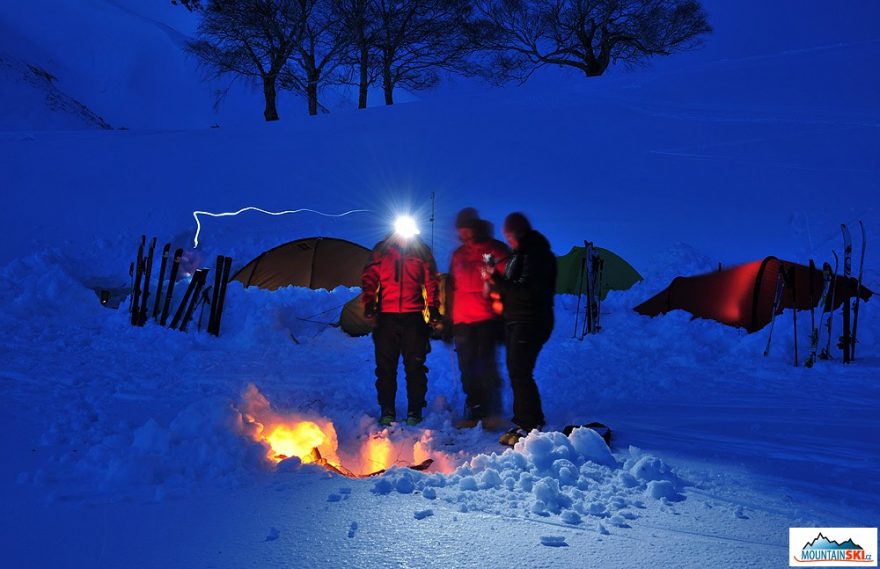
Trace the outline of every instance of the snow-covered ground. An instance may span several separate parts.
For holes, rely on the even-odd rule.
[[[246,565],[353,566],[580,566],[586,558],[603,567],[672,566],[784,566],[789,527],[876,525],[880,511],[876,473],[880,463],[877,321],[871,303],[864,305],[859,361],[845,368],[839,361],[821,362],[813,369],[792,368],[790,314],[781,315],[769,358],[763,358],[766,330],[752,335],[677,313],[652,320],[629,310],[652,284],[610,296],[604,310],[605,332],[581,341],[571,338],[575,297],[559,297],[557,329],[541,356],[537,373],[550,426],[509,451],[496,444],[497,433],[455,430],[450,423],[463,404],[450,347],[436,341],[428,360],[430,410],[423,428],[396,428],[388,436],[402,464],[415,462],[406,451],[416,440],[444,473],[396,469],[379,478],[348,479],[311,465],[273,464],[242,422],[242,413],[257,413],[244,396],[255,385],[278,413],[333,421],[344,466],[354,467],[359,451],[376,432],[371,342],[310,321],[331,321],[355,290],[315,291],[291,288],[271,293],[232,285],[221,337],[129,325],[127,311],[102,308],[93,292],[69,277],[49,255],[12,262],[2,273],[2,385],[4,448],[3,550],[17,566],[236,567]],[[595,419],[616,429],[612,454],[596,435],[578,430],[569,439],[554,430]],[[800,339],[807,337],[807,319],[802,313]]]
[[[286,98],[279,125],[248,122],[259,96],[236,87],[218,112],[211,108],[215,83],[203,83],[181,47],[193,30],[193,16],[164,2],[42,0],[0,7],[0,187],[2,191],[0,260],[0,548],[5,564],[18,567],[472,567],[695,567],[786,566],[788,527],[877,526],[880,519],[880,384],[880,328],[875,299],[861,306],[857,362],[820,361],[814,369],[793,368],[791,313],[779,316],[769,357],[763,357],[768,331],[751,334],[677,313],[650,320],[630,310],[676,277],[771,255],[805,263],[841,250],[839,224],[863,219],[872,244],[880,233],[880,120],[876,4],[851,2],[829,13],[824,3],[707,2],[716,31],[703,51],[591,81],[545,73],[523,88],[494,90],[459,82],[412,104],[355,112],[340,104],[331,115],[309,118],[293,111],[302,101]],[[560,255],[586,238],[620,253],[645,276],[645,282],[603,304],[603,332],[580,341],[572,338],[576,298],[557,297],[557,325],[536,370],[549,425],[511,451],[497,445],[497,434],[451,428],[464,403],[452,349],[437,341],[429,358],[429,414],[420,428],[377,428],[371,339],[350,337],[331,324],[357,289],[260,291],[231,284],[221,337],[129,325],[127,311],[102,308],[93,288],[127,288],[129,265],[142,232],[187,249],[187,270],[229,253],[239,268],[260,252],[294,238],[319,235],[347,238],[369,247],[387,231],[389,216],[404,209],[429,218],[432,192],[436,197],[435,253],[442,269],[456,243],[450,222],[458,208],[473,205],[497,225],[510,210],[526,210]],[[335,433],[321,448],[358,474],[398,464],[380,477],[348,478],[293,460],[275,464],[256,424],[312,421]],[[232,211],[251,204],[274,211],[307,207],[330,213],[369,209],[337,219],[313,214],[203,218],[199,247],[193,250],[194,210]],[[561,436],[562,427],[596,420],[614,427],[611,453],[589,430]],[[868,244],[865,285],[880,290],[874,245]],[[806,350],[810,317],[803,311],[798,319],[801,356]],[[435,460],[427,473],[405,468],[426,458]],[[101,130],[97,116],[117,130]]]

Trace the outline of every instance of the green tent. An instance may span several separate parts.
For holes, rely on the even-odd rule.
[[[603,270],[600,291],[600,298],[604,299],[610,290],[627,290],[643,279],[641,275],[626,261],[616,254],[604,248],[597,247],[595,248],[603,262]],[[565,255],[557,258],[557,272],[556,294],[578,294],[578,286],[581,293],[585,292],[586,285],[581,276],[581,270],[584,262],[585,248],[575,246]]]

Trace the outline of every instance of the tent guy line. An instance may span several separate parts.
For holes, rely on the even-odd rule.
[[[199,219],[199,215],[203,215],[213,217],[223,217],[236,216],[246,211],[255,211],[269,215],[278,216],[303,212],[308,212],[327,217],[343,217],[355,213],[366,212],[371,211],[366,209],[357,209],[337,214],[330,214],[307,208],[302,208],[294,210],[288,210],[277,212],[273,212],[252,206],[248,206],[233,212],[216,213],[204,211],[194,211],[193,216],[196,222],[196,231],[194,237],[194,248],[198,247],[199,242],[198,238],[201,230],[201,223]]]

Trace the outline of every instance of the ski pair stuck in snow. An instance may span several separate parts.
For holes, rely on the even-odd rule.
[[[817,300],[814,295],[812,274],[815,270],[815,262],[810,259],[810,300],[811,320],[810,353],[805,363],[805,367],[813,367],[817,359],[827,360],[832,358],[831,351],[831,344],[833,337],[833,323],[835,307],[839,302],[842,306],[841,317],[843,330],[836,345],[842,352],[844,364],[852,362],[855,357],[855,347],[857,342],[858,316],[860,308],[866,244],[864,224],[860,219],[861,246],[858,277],[853,284],[852,260],[853,250],[851,234],[846,224],[841,224],[841,231],[844,245],[843,266],[842,276],[838,274],[840,259],[836,251],[831,251],[834,258],[834,268],[827,262],[823,263],[822,274],[822,290]],[[825,345],[817,355],[821,327],[824,319],[827,335]],[[820,306],[822,310],[817,321],[814,315],[814,306]]]
[[[577,303],[575,325],[573,337],[577,336],[581,341],[588,334],[598,333],[600,329],[601,287],[603,283],[603,275],[604,261],[595,248],[593,243],[589,241],[584,241],[584,257],[580,269],[577,285],[578,299]],[[583,325],[579,332],[579,326],[580,304],[583,290],[585,291],[586,301]]]
[[[132,325],[143,326],[150,317],[162,326],[167,325],[171,328],[186,331],[199,304],[210,305],[208,328],[208,332],[215,336],[219,335],[221,318],[225,302],[226,289],[230,274],[232,262],[230,257],[218,256],[213,287],[206,287],[209,269],[201,268],[195,271],[176,310],[171,310],[174,298],[174,290],[178,277],[184,249],[178,248],[171,257],[171,243],[167,243],[163,248],[155,298],[150,309],[150,296],[151,274],[157,239],[153,237],[148,249],[146,245],[146,236],[142,236],[138,248],[136,260],[131,264],[130,271],[132,278],[131,303],[130,308]],[[165,289],[165,275],[168,268],[169,258],[171,258],[170,270]],[[201,294],[203,290],[212,292],[206,299]],[[168,325],[169,315],[172,321]]]
[[[854,295],[847,294],[844,299],[842,315],[843,325],[843,333],[839,340],[838,347],[843,351],[843,363],[851,363],[855,357],[855,348],[857,341],[858,317],[860,305],[866,243],[866,235],[863,221],[859,220],[861,239],[861,245],[858,277],[856,281],[856,286]],[[848,291],[851,286],[853,278],[852,265],[853,246],[851,234],[846,224],[840,224],[844,243],[844,281]],[[852,301],[851,296],[855,297]]]

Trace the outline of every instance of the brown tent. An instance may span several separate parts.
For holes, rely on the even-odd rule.
[[[696,317],[715,320],[732,326],[745,328],[749,332],[754,332],[762,328],[771,321],[775,294],[781,267],[786,271],[794,270],[794,280],[785,284],[778,312],[786,308],[806,309],[818,305],[823,285],[823,274],[821,270],[767,256],[763,261],[756,261],[721,271],[689,277],[676,277],[665,290],[634,308],[640,314],[654,316],[676,309],[686,310]],[[835,286],[829,293],[827,303],[834,297],[834,308],[839,307],[845,298],[855,296],[858,286],[857,279],[851,278],[847,281],[838,275]],[[858,292],[862,299],[867,301],[873,293],[863,286]]]
[[[248,287],[252,286],[272,290],[288,286],[297,286],[315,289],[323,288],[330,290],[338,286],[356,287],[361,285],[361,274],[370,254],[370,250],[360,245],[344,240],[334,238],[312,237],[286,243],[263,253],[242,268],[233,278]]]

